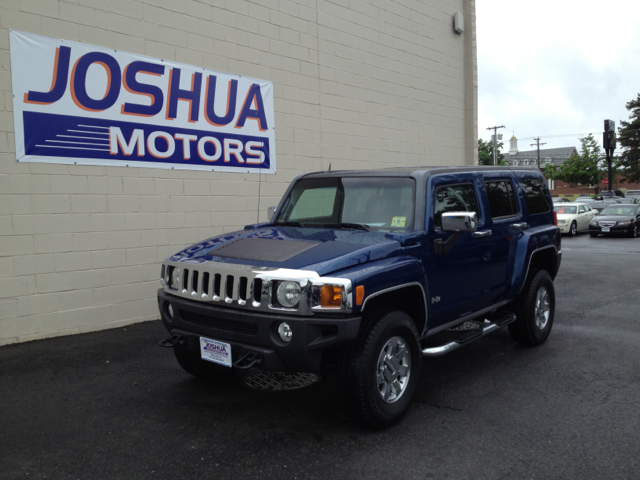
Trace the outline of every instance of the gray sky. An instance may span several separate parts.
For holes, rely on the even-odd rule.
[[[520,151],[532,150],[533,137],[540,137],[546,148],[573,146],[579,149],[579,137],[591,132],[602,143],[603,120],[609,118],[617,123],[630,117],[625,105],[640,93],[640,0],[539,0],[532,2],[517,0],[476,0],[479,86],[478,99],[478,127],[480,139],[489,140],[492,133],[487,127],[506,125],[498,132],[503,134],[504,151],[508,151],[510,138],[515,131]]]

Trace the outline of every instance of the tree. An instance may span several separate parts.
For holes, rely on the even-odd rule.
[[[483,141],[482,139],[478,139],[478,143],[479,165],[494,165],[493,154],[493,141]],[[497,157],[498,165],[508,165],[503,154],[499,151],[504,146],[502,142],[497,142]]]
[[[629,121],[620,121],[621,126],[619,129],[618,140],[620,147],[624,149],[620,157],[621,174],[628,182],[635,182],[640,180],[640,93],[637,98],[627,103],[626,108],[630,113]]]
[[[552,173],[550,169],[545,168],[545,174],[549,174],[548,178],[558,179],[569,183],[587,185],[595,185],[597,194],[597,188],[601,180],[605,177],[606,173],[602,167],[603,162],[605,158],[601,152],[600,145],[590,133],[587,137],[580,138],[581,148],[581,153],[572,155],[559,169]]]

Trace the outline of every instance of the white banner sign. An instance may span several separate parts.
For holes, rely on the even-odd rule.
[[[11,30],[10,43],[17,161],[32,162],[165,168],[276,173],[275,151],[273,85],[269,82],[109,49]]]

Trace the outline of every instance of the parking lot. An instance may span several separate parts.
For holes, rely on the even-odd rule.
[[[335,394],[331,376],[311,388],[283,393],[267,393],[250,390],[241,383],[211,384],[193,379],[179,368],[170,350],[156,346],[166,334],[159,320],[107,331],[0,347],[0,478],[147,478],[151,479],[236,478],[451,478],[460,479],[567,478],[639,478],[640,344],[640,281],[640,239],[581,236],[563,239],[563,263],[556,281],[557,306],[554,328],[548,342],[534,350],[518,346],[501,330],[449,355],[425,361],[418,392],[411,410],[397,426],[383,431],[367,430],[348,420]]]

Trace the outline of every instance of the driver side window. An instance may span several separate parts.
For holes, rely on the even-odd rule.
[[[476,212],[478,223],[480,220],[480,214],[475,189],[472,183],[467,184],[461,184],[437,187],[435,191],[434,208],[434,225],[437,229],[441,229],[441,219],[442,213],[449,212]]]

